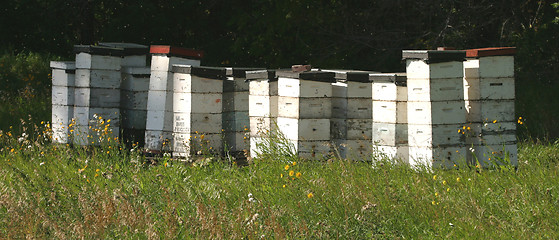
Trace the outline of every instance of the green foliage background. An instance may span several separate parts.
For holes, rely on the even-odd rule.
[[[180,0],[174,1],[150,0],[129,1],[85,0],[16,0],[4,3],[0,9],[0,51],[5,53],[3,58],[26,57],[33,62],[32,54],[38,53],[43,59],[73,59],[72,47],[76,44],[94,44],[102,41],[131,42],[149,45],[156,44],[167,44],[204,50],[206,54],[202,64],[210,66],[230,66],[284,68],[294,64],[311,64],[315,67],[326,68],[372,70],[386,72],[405,71],[401,56],[401,49],[433,49],[439,46],[449,46],[461,49],[496,46],[514,46],[518,48],[516,59],[517,97],[517,115],[526,118],[527,129],[519,131],[522,137],[553,138],[559,137],[559,127],[554,123],[559,113],[554,94],[559,88],[559,30],[557,0],[515,0],[503,1],[487,0],[439,0],[417,1],[407,0],[385,1],[378,0],[364,1],[311,0],[261,1],[219,0],[197,1]],[[20,73],[27,67],[2,68],[0,91],[17,92],[28,85]],[[49,86],[49,80],[40,70],[32,69],[38,84],[31,86],[42,91]]]

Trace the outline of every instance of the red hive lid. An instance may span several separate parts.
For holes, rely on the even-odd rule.
[[[199,59],[203,58],[203,51],[196,50],[177,47],[166,45],[151,45],[150,48],[150,53],[153,54],[163,54],[176,56],[183,57],[189,57]]]
[[[490,56],[498,56],[513,55],[517,52],[515,47],[493,47],[491,48],[485,48],[471,49],[465,50],[466,52],[466,57],[470,57],[474,58]]]

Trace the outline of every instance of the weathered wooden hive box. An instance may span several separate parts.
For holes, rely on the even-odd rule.
[[[460,136],[457,131],[466,124],[466,112],[464,104],[463,73],[463,62],[465,58],[465,52],[461,51],[413,50],[403,50],[403,57],[406,61],[407,84],[408,94],[408,129],[409,161],[411,165],[421,165],[450,167],[462,161],[466,161],[465,138]]]
[[[372,89],[372,85],[369,79],[369,74],[373,72],[353,70],[325,70],[335,72],[336,83],[332,83],[332,107],[331,128],[331,138],[334,145],[342,158],[346,158],[367,160],[371,159],[373,147],[372,146],[372,105],[371,101]]]
[[[504,162],[517,165],[516,129],[515,106],[514,102],[515,98],[514,61],[515,48],[506,47],[504,48],[487,48],[466,50],[467,59],[464,65],[464,75],[463,82],[464,86],[465,104],[467,111],[467,119],[470,130],[465,132],[467,143],[469,147],[468,160],[475,164],[479,163],[485,167]]]
[[[243,158],[248,155],[250,148],[250,126],[249,111],[250,107],[249,98],[250,87],[247,78],[247,71],[262,70],[264,69],[235,67],[233,68],[227,68],[226,71],[227,78],[223,83],[223,125],[224,143],[229,154],[235,157],[239,157]]]
[[[53,142],[62,143],[71,143],[71,134],[69,126],[74,115],[74,97],[75,75],[75,62],[69,62],[51,61],[50,66],[52,70],[52,112],[51,117],[53,136]]]
[[[162,150],[171,151],[173,144],[173,119],[174,115],[173,102],[173,94],[174,90],[173,85],[172,65],[179,64],[194,66],[200,66],[200,60],[203,56],[203,52],[178,47],[157,45],[150,46],[151,60],[151,66],[148,96],[145,141],[145,148],[149,151],[157,152]]]
[[[74,113],[75,123],[73,131],[74,134],[73,143],[81,145],[99,144],[99,140],[118,137],[120,133],[120,103],[121,63],[123,53],[123,49],[110,47],[83,45],[77,45],[73,48],[76,54],[76,62],[74,108]]]
[[[120,91],[120,99],[118,100],[120,104],[120,125],[122,140],[131,143],[137,143],[143,146],[144,141],[147,109],[147,98],[150,73],[150,69],[147,65],[147,55],[149,52],[149,46],[132,43],[104,42],[100,42],[98,46],[119,49],[121,50]],[[117,95],[108,97],[101,94],[98,98],[114,99]],[[91,95],[98,95],[94,92],[91,92]]]
[[[330,128],[332,87],[331,85],[335,80],[335,73],[331,72],[319,71],[294,72],[290,70],[285,71],[276,71],[276,77],[278,77],[278,115],[277,122],[278,128],[293,144],[299,156],[305,158],[313,158],[328,154],[331,150],[330,135]]]
[[[409,154],[408,140],[407,95],[407,78],[405,73],[388,73],[382,74],[370,74],[369,79],[372,83],[372,91],[373,125],[373,141],[379,152],[392,159],[395,158],[402,160],[404,162],[408,162]]]
[[[274,130],[277,122],[278,112],[278,82],[274,70],[254,70],[250,71],[246,71],[246,79],[249,83],[249,122],[250,126],[249,130],[250,144],[250,154],[253,158],[262,152],[258,148],[258,144],[263,142],[263,138],[271,131]]]
[[[150,67],[126,67],[122,69],[121,98],[121,126],[123,130],[123,140],[134,143],[138,143],[143,146],[145,135],[147,116],[147,108],[150,73]]]
[[[347,148],[347,132],[348,130],[346,121],[347,119],[347,108],[348,104],[347,93],[347,83],[338,81],[332,83],[332,116],[330,120],[330,130],[331,140],[334,148],[338,150],[342,158],[346,157],[346,153],[345,149]]]
[[[174,86],[173,104],[174,108],[173,127],[173,156],[188,158],[202,150],[208,150],[220,154],[223,149],[222,133],[222,129],[223,84],[226,79],[226,68],[192,66],[188,65],[173,65],[172,69]]]

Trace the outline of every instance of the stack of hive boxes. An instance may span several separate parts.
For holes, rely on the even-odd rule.
[[[342,159],[347,157],[346,153],[347,145],[346,143],[348,131],[346,121],[347,117],[348,105],[348,84],[344,82],[337,81],[334,83],[332,83],[332,96],[331,100],[332,110],[332,116],[330,120],[330,130],[331,140],[334,147],[334,152],[338,154]],[[341,73],[337,70],[336,73],[338,75]]]
[[[138,143],[143,145],[144,141],[147,117],[147,106],[149,85],[150,73],[149,67],[128,67],[122,69],[121,100],[121,117],[123,132],[123,140],[127,142]]]
[[[297,153],[300,157],[307,158],[314,158],[329,154],[331,149],[330,136],[330,122],[332,107],[331,101],[332,93],[332,83],[335,82],[335,73],[331,72],[317,71],[311,71],[299,72],[289,70],[285,71],[277,71],[276,74],[278,78],[278,115],[277,122],[278,128],[294,146]]]
[[[223,83],[223,113],[223,129],[226,151],[234,156],[240,156],[247,155],[250,147],[249,132],[250,123],[249,118],[249,82],[246,81],[246,71],[255,70],[250,68],[227,68],[227,78]]]
[[[173,102],[174,108],[173,121],[173,156],[178,157],[184,157],[188,158],[196,154],[203,154],[216,153],[220,154],[223,149],[222,132],[222,111],[223,83],[226,78],[226,68],[199,67],[187,65],[173,65],[172,70],[173,76]]]
[[[73,117],[74,107],[74,96],[75,74],[75,62],[67,62],[51,61],[50,66],[52,69],[52,125],[53,137],[52,135],[53,142],[60,143],[71,143],[71,135],[69,126]]]
[[[457,163],[466,160],[465,137],[456,131],[466,125],[466,111],[464,105],[463,71],[463,62],[465,58],[465,51],[409,50],[403,50],[403,57],[406,61],[408,96],[408,127],[409,161],[411,165],[420,165],[451,167]]]
[[[75,124],[73,127],[73,143],[80,145],[98,144],[99,142],[118,137],[120,133],[119,123],[120,115],[120,103],[121,63],[123,51],[119,48],[83,45],[77,45],[73,48],[76,53],[75,92],[75,101],[74,112]]]
[[[485,167],[498,163],[509,163],[517,166],[516,127],[514,105],[515,94],[514,75],[514,58],[515,48],[484,48],[466,50],[467,60],[464,64],[464,91],[466,103],[468,126],[471,130],[465,132],[468,148],[468,160],[474,164],[479,163]]]
[[[148,46],[131,43],[101,43],[98,45],[123,49],[123,56],[121,62],[121,84],[120,91],[121,123],[123,141],[131,143],[136,143],[143,145],[145,133],[147,112],[147,102],[149,86],[150,73],[150,69],[147,65],[147,54],[149,50]]]
[[[249,82],[249,119],[250,125],[249,129],[250,145],[250,154],[253,158],[262,152],[258,148],[258,144],[263,143],[263,139],[270,131],[274,130],[277,122],[278,110],[278,82],[275,76],[275,71],[269,70],[246,71],[246,78]]]
[[[152,45],[149,50],[152,55],[149,87],[147,103],[147,115],[145,137],[145,147],[148,151],[157,152],[162,150],[166,151],[170,151],[172,147],[173,119],[173,77],[171,71],[172,65],[177,64],[181,64],[195,66],[200,66],[200,59],[204,56],[202,52],[177,47],[156,45]]]
[[[373,142],[379,153],[390,159],[399,159],[404,162],[408,163],[408,151],[407,100],[407,89],[405,73],[391,74],[371,74],[370,79],[372,82],[372,89],[373,125]]]
[[[373,114],[371,97],[372,99],[372,85],[369,79],[369,72],[349,71],[341,74],[337,74],[337,79],[345,80],[347,85],[347,105],[346,126],[347,130],[345,154],[346,157],[356,160],[370,160],[372,155],[372,120]]]

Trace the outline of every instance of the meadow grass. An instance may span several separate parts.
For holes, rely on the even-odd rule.
[[[519,143],[519,169],[508,167],[492,170],[464,167],[454,170],[415,168],[378,158],[374,163],[331,158],[324,161],[309,161],[301,160],[290,154],[281,138],[271,141],[276,151],[253,159],[249,165],[241,167],[225,161],[214,161],[203,164],[184,163],[163,157],[154,162],[144,159],[137,147],[127,148],[114,141],[92,148],[77,147],[50,143],[48,129],[26,127],[41,134],[17,135],[2,131],[0,140],[0,235],[9,238],[215,238],[229,239],[248,238],[348,238],[352,239],[377,238],[557,238],[559,234],[558,214],[559,190],[558,172],[559,143]]]

